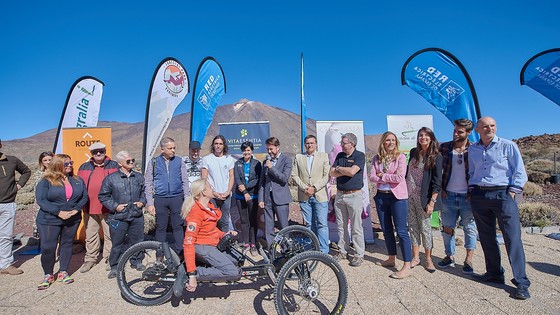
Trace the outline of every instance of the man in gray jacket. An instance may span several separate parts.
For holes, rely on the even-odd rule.
[[[117,172],[111,174],[104,179],[99,194],[99,199],[103,206],[110,210],[108,219],[109,229],[113,245],[109,257],[109,264],[111,269],[108,275],[109,279],[116,277],[117,271],[116,269],[120,255],[122,254],[125,236],[128,235],[130,246],[144,240],[144,227],[143,208],[146,203],[146,198],[144,192],[144,178],[142,174],[133,170],[135,159],[131,158],[130,154],[124,150],[117,153],[116,158],[119,168]],[[130,260],[131,267],[141,271],[146,268],[142,263],[142,257],[137,256]]]

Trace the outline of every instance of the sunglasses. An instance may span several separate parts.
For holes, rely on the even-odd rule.
[[[73,165],[73,161],[68,161],[70,162],[64,162],[64,167],[69,167]]]
[[[102,155],[106,153],[106,150],[104,149],[97,149],[92,151],[91,150],[92,155]]]
[[[457,162],[460,166],[463,162],[463,153],[461,153],[458,155],[458,159]]]
[[[131,165],[129,164],[134,164],[135,163],[135,159],[128,159],[130,160],[126,160],[125,163]]]

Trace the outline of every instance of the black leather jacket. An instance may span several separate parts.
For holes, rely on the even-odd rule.
[[[143,215],[143,210],[134,204],[136,202],[141,202],[146,206],[146,198],[144,192],[144,178],[142,174],[132,170],[129,177],[120,170],[109,175],[104,179],[98,196],[100,201],[106,208],[110,210],[109,219],[111,220],[130,221]],[[122,211],[118,212],[115,211],[119,204],[128,204],[126,208]]]

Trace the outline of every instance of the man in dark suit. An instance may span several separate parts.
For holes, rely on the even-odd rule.
[[[265,233],[267,245],[270,246],[274,238],[274,215],[276,214],[281,229],[288,226],[289,203],[293,200],[289,188],[288,183],[292,170],[292,159],[286,155],[280,153],[280,141],[275,137],[270,137],[265,142],[268,153],[267,157],[263,164],[263,169],[261,181],[261,186],[259,190],[259,207],[264,208],[265,218]]]

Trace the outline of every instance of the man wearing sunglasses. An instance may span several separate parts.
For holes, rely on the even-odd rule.
[[[472,132],[474,125],[472,121],[467,119],[456,119],[454,123],[453,140],[440,144],[440,151],[443,157],[442,196],[443,209],[441,213],[442,225],[442,233],[446,255],[443,260],[438,263],[438,266],[443,269],[455,266],[455,230],[458,218],[460,218],[459,224],[463,227],[465,242],[466,256],[463,265],[462,271],[466,274],[473,274],[473,269],[472,258],[476,247],[477,235],[476,226],[470,203],[467,199],[468,183],[468,149],[471,144],[468,139],[469,136]]]
[[[107,222],[110,211],[100,203],[98,196],[104,178],[118,170],[118,164],[106,155],[106,145],[100,142],[95,142],[89,148],[91,155],[90,160],[84,163],[79,167],[78,174],[84,181],[87,187],[89,200],[83,210],[83,222],[86,232],[86,253],[84,259],[84,263],[79,272],[84,273],[90,271],[97,261],[101,246],[99,231],[101,226],[103,230],[103,260],[106,264],[106,270],[110,269],[108,260],[112,245],[108,223]]]
[[[110,210],[108,221],[110,227],[110,234],[112,241],[112,246],[109,258],[109,264],[111,269],[108,275],[109,279],[115,278],[117,274],[117,266],[119,258],[124,250],[124,240],[127,235],[131,246],[144,240],[144,225],[143,208],[146,203],[146,199],[144,191],[144,178],[142,174],[133,170],[135,161],[127,151],[121,151],[116,154],[116,160],[119,166],[119,170],[104,179],[99,193],[99,199],[103,206]],[[137,255],[130,260],[131,267],[143,272],[145,267],[142,263],[143,256]]]
[[[16,207],[15,199],[18,191],[24,186],[31,176],[31,170],[20,160],[13,156],[6,155],[0,152],[0,274],[18,275],[24,272],[12,265],[14,258],[12,252],[13,240],[12,236],[15,221]],[[19,180],[16,180],[15,173],[21,174]],[[3,147],[0,139],[0,149]]]

